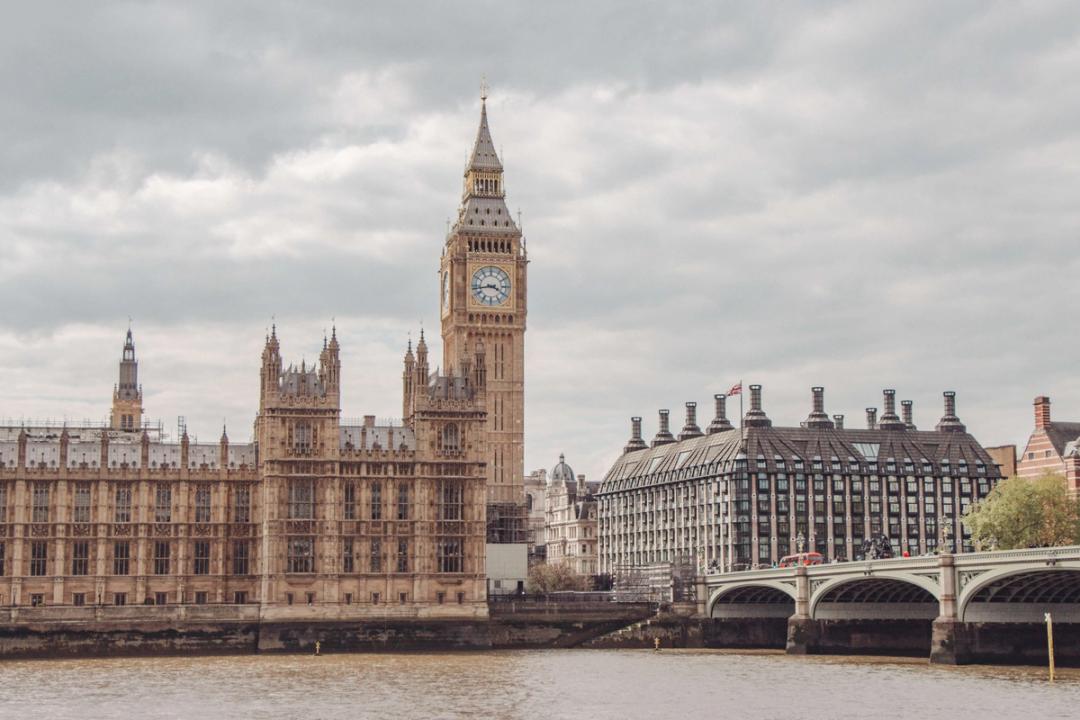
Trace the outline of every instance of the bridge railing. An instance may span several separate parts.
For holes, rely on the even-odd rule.
[[[1080,558],[1080,546],[1061,546],[953,554],[954,562],[957,566],[979,565],[1006,562],[1024,562]],[[941,555],[921,556],[871,560],[858,560],[807,566],[808,575],[832,574],[839,572],[866,570],[881,571],[919,570],[938,567]],[[759,569],[723,573],[715,572],[707,574],[706,579],[740,580],[745,579],[765,579],[790,576],[795,568],[761,568]]]

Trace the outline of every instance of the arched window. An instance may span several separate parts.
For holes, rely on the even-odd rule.
[[[442,449],[452,451],[460,450],[460,439],[458,425],[451,423],[444,426],[441,437],[442,443]]]

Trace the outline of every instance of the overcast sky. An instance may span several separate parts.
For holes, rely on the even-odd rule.
[[[102,418],[107,414],[124,332],[132,316],[148,415],[174,432],[178,414],[201,439],[217,439],[224,418],[234,441],[251,437],[264,332],[275,316],[286,362],[315,359],[333,317],[342,343],[345,417],[400,415],[400,357],[421,323],[438,337],[438,263],[446,220],[457,211],[464,161],[477,130],[479,78],[488,76],[490,127],[505,164],[509,207],[521,210],[530,256],[526,388],[526,466],[550,467],[562,451],[575,469],[597,480],[627,441],[630,415],[644,415],[647,438],[656,432],[656,409],[669,406],[677,431],[686,400],[698,400],[702,426],[711,418],[712,396],[739,380],[764,384],[764,408],[777,424],[796,425],[809,412],[811,385],[826,386],[826,409],[859,426],[886,386],[915,401],[916,424],[930,428],[941,415],[941,391],[957,390],[959,415],[983,445],[1023,442],[1032,427],[1032,397],[1050,394],[1056,417],[1080,420],[1080,333],[1080,4],[1073,2],[703,3],[320,3],[263,1],[248,3],[20,3],[5,8],[0,46],[0,418]]]

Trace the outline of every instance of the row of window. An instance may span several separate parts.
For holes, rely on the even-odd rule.
[[[169,605],[171,598],[168,592],[147,593],[143,604],[150,606],[160,606]],[[87,594],[83,592],[74,592],[71,596],[71,605],[80,607],[87,605]],[[209,603],[209,591],[194,591],[193,596],[194,605],[204,605]],[[46,603],[44,593],[33,593],[29,595],[30,607],[43,607]],[[112,604],[116,606],[127,606],[128,592],[113,592],[112,597]],[[231,601],[235,604],[248,604],[249,598],[247,591],[233,591]],[[316,593],[307,591],[304,596],[307,605],[314,605],[316,601]],[[440,605],[446,603],[446,592],[439,590],[436,594],[436,603]],[[382,600],[380,592],[372,592],[369,601],[377,606]],[[353,604],[353,593],[343,593],[343,604],[349,605]],[[287,592],[284,598],[287,605],[294,605],[295,593]],[[465,593],[459,590],[456,594],[457,604],[465,604]],[[408,600],[408,593],[400,592],[397,597],[400,604],[406,604]],[[184,603],[184,598],[180,596],[180,603]],[[0,603],[4,597],[0,595]]]
[[[315,481],[311,479],[291,479],[288,488],[288,519],[315,519]],[[459,520],[463,518],[464,496],[463,484],[445,480],[436,487],[440,520]],[[71,523],[91,523],[92,485],[88,482],[76,484],[73,489]],[[155,523],[170,523],[173,518],[173,489],[171,484],[159,483],[154,486],[153,518]],[[32,487],[31,522],[45,523],[50,521],[50,482],[35,482]],[[113,523],[127,523],[132,521],[132,483],[115,484],[113,496]],[[231,488],[231,522],[246,523],[251,521],[251,489],[247,484]],[[212,523],[212,487],[208,484],[199,484],[194,490],[193,521],[197,523]],[[346,481],[344,488],[343,516],[347,520],[358,520],[358,488],[356,482]],[[396,520],[408,520],[410,516],[410,486],[398,482],[394,507]],[[383,495],[381,482],[373,482],[370,486],[368,517],[373,520],[383,520]],[[0,522],[7,522],[7,486],[0,483]]]
[[[73,541],[69,545],[70,574],[74,576],[85,576],[91,574],[91,541]],[[112,542],[112,575],[123,576],[130,575],[132,567],[131,541],[124,540]],[[48,575],[49,541],[31,541],[30,546],[29,576],[44,576]],[[165,541],[154,541],[152,552],[151,572],[156,575],[168,575],[172,570],[172,543]],[[230,563],[233,575],[246,575],[250,573],[250,541],[238,540],[231,543]],[[193,541],[192,546],[192,575],[210,575],[211,545],[210,541]],[[5,543],[0,542],[0,577],[10,568],[5,567]]]
[[[88,482],[75,483],[72,493],[71,523],[91,523],[92,495],[92,484]],[[50,505],[51,483],[45,481],[33,482],[31,490],[31,523],[45,523],[50,521]],[[114,485],[113,496],[113,523],[127,523],[132,522],[133,483],[119,483]],[[171,484],[159,483],[154,486],[154,523],[167,523],[173,520],[173,493]],[[250,522],[251,508],[251,490],[249,485],[240,485],[231,488],[232,502],[232,521],[240,523]],[[212,491],[210,484],[198,484],[194,492],[193,521],[197,523],[208,523],[212,521],[211,503]],[[0,522],[7,522],[7,486],[0,483]]]
[[[405,573],[410,572],[410,542],[404,538],[397,540],[396,553],[389,558],[385,557],[382,540],[374,537],[368,544],[366,571],[374,573],[388,572]],[[310,536],[300,537],[289,537],[287,544],[287,572],[303,574],[315,572],[315,538]],[[436,571],[440,573],[462,573],[464,566],[464,546],[462,540],[455,538],[442,538],[436,541]],[[356,572],[360,564],[357,556],[354,539],[346,537],[342,543],[342,572],[348,574]],[[393,561],[389,567],[383,560]]]
[[[384,565],[383,540],[376,538],[368,542],[367,571],[379,573],[389,571],[400,573],[410,572],[409,540],[403,538],[397,541],[396,554],[390,558],[392,566]],[[287,544],[287,572],[292,573],[315,573],[315,537],[289,537]],[[442,538],[436,541],[436,570],[441,573],[462,573],[464,566],[464,543],[459,538]],[[74,541],[69,545],[70,575],[85,576],[91,574],[91,543],[87,541]],[[169,575],[174,568],[173,543],[168,541],[155,541],[152,548],[151,571],[153,575]],[[29,576],[46,576],[48,571],[50,541],[32,541],[30,545]],[[233,575],[248,575],[251,568],[250,541],[238,540],[231,543],[230,565]],[[193,575],[209,575],[211,568],[211,542],[195,540],[191,545],[191,569]],[[125,540],[112,543],[112,575],[123,576],[131,574],[131,542]],[[350,574],[356,572],[358,565],[353,538],[344,538],[342,545],[342,572]],[[0,542],[0,576],[5,575],[5,543]]]
[[[289,479],[287,515],[289,519],[315,519],[315,487],[313,479]],[[439,520],[463,520],[464,498],[464,487],[460,482],[442,481],[436,486],[436,496]],[[354,481],[346,481],[343,493],[343,516],[345,520],[359,520],[358,505],[358,486]],[[367,519],[384,520],[384,504],[382,482],[370,482]],[[397,485],[393,516],[401,521],[410,519],[410,485],[400,481]]]

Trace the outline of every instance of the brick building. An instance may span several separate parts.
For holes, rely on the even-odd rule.
[[[1032,479],[1047,473],[1059,474],[1065,477],[1069,487],[1073,493],[1080,493],[1080,422],[1053,421],[1051,417],[1050,398],[1046,396],[1039,396],[1034,399],[1034,429],[1017,463],[1017,476]]]

